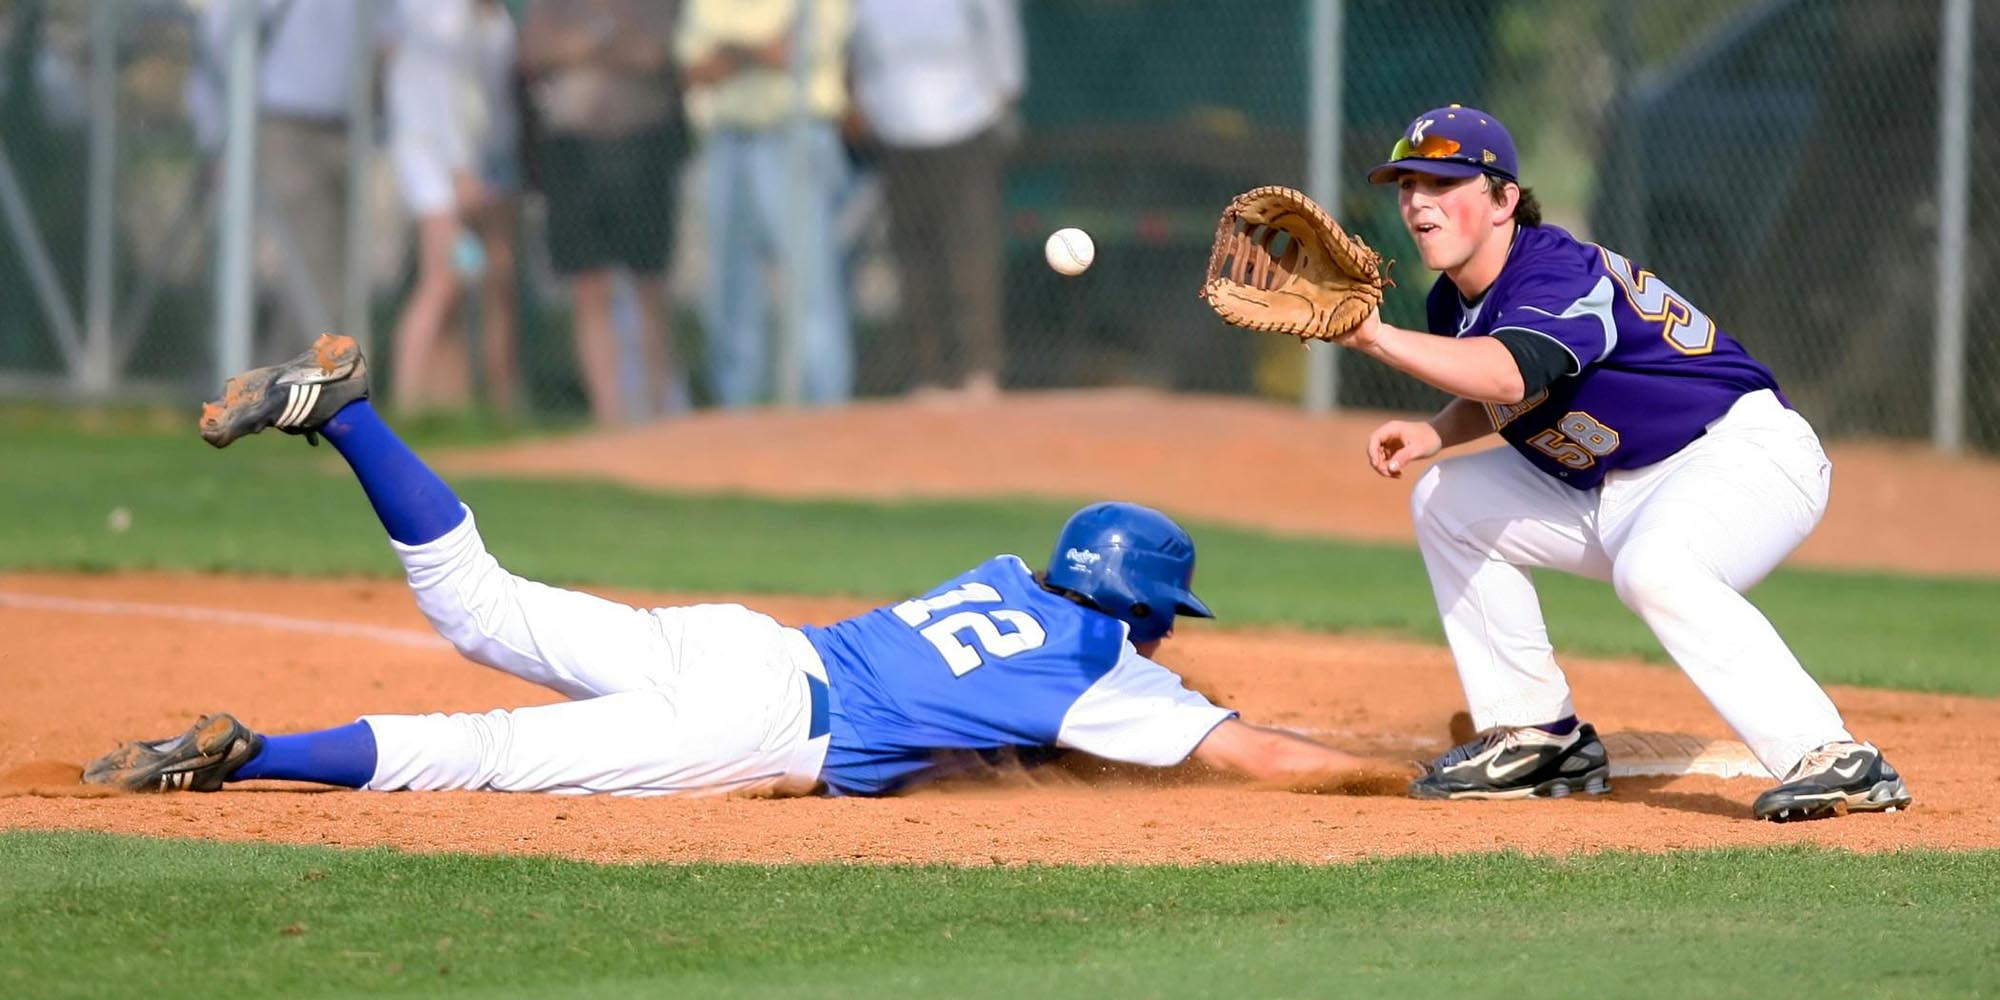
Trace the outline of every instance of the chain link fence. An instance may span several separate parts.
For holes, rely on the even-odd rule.
[[[504,93],[522,115],[521,198],[496,202],[516,230],[514,254],[470,234],[426,245],[396,137],[413,129],[389,92],[374,100],[362,175],[341,177],[339,198],[362,198],[354,245],[345,203],[300,219],[262,161],[251,260],[253,361],[288,355],[316,325],[365,330],[384,386],[417,392],[396,343],[422,290],[426,247],[443,246],[462,291],[440,326],[433,405],[489,404],[502,377],[534,419],[633,419],[722,404],[1129,384],[1300,400],[1308,355],[1289,340],[1225,332],[1194,296],[1218,209],[1236,192],[1266,182],[1313,188],[1313,143],[1337,150],[1335,213],[1400,263],[1385,317],[1418,327],[1429,282],[1396,217],[1394,195],[1361,180],[1414,112],[1454,101],[1487,108],[1510,124],[1549,221],[1616,248],[1668,279],[1773,368],[1795,402],[1829,435],[1933,436],[1939,280],[1942,17],[1951,0],[1432,0],[1418,5],[1386,0],[816,0],[761,26],[745,5],[687,0],[658,29],[674,120],[643,155],[645,190],[603,174],[627,155],[599,144],[550,155],[547,92],[531,74]],[[207,74],[227,97],[226,63],[202,33],[230,0],[0,0],[0,392],[198,398],[220,372],[220,153],[188,86]],[[1963,358],[1965,441],[2000,448],[2000,307],[1970,293],[1993,283],[2000,181],[1974,169],[1965,206]],[[1977,56],[2000,50],[2000,5],[1972,4],[1969,163],[2000,145],[2000,79]],[[1440,397],[1371,361],[1340,358],[1333,395],[1343,407],[1423,408]],[[575,283],[577,239],[593,246],[648,226],[666,231],[658,267],[615,268],[600,288]],[[1313,121],[1312,28],[1333,11],[1339,30],[1338,122]],[[763,77],[788,110],[767,121],[753,99],[684,77],[710,56]],[[1098,245],[1095,266],[1069,279],[1042,263],[1042,242],[1061,225],[1085,228]],[[258,0],[260,47],[283,44],[270,21],[353,0]],[[534,49],[533,2],[465,3],[468,12],[504,10],[517,54]],[[364,44],[418,46],[420,33],[395,0],[374,0],[386,22]],[[517,318],[517,364],[493,367],[485,330],[497,312]],[[853,87],[838,109],[815,104],[819,59]],[[346,154],[346,118],[325,121],[323,162]],[[338,225],[338,265],[316,265],[311,243]],[[599,202],[590,217],[567,203],[582,176]],[[496,295],[477,291],[495,266],[519,279]],[[393,87],[392,56],[355,86]],[[608,377],[625,387],[622,403],[591,406]],[[657,327],[669,351],[641,351]]]

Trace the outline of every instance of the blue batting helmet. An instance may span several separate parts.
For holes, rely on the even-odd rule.
[[[1130,625],[1129,639],[1136,644],[1163,637],[1171,628],[1176,615],[1214,618],[1212,611],[1189,590],[1195,562],[1195,547],[1189,534],[1159,511],[1132,503],[1106,502],[1089,505],[1071,516],[1058,536],[1043,579],[1049,584],[1086,598],[1106,613]]]

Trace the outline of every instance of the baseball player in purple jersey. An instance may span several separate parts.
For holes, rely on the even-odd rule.
[[[1790,407],[1771,373],[1684,295],[1618,253],[1542,223],[1534,194],[1519,184],[1514,141],[1496,117],[1454,104],[1418,115],[1369,180],[1397,186],[1401,218],[1427,267],[1441,273],[1427,299],[1427,333],[1396,328],[1373,315],[1343,343],[1458,398],[1426,421],[1390,420],[1369,435],[1367,459],[1381,476],[1399,478],[1412,463],[1496,431],[1509,446],[1440,461],[1420,475],[1410,499],[1419,543],[1478,736],[1432,762],[1411,789],[1422,798],[1506,798],[1607,792],[1609,762],[1592,726],[1578,721],[1566,680],[1553,654],[1529,571],[1550,568],[1609,582],[1779,783],[1755,801],[1756,817],[1783,820],[1905,807],[1912,796],[1875,746],[1854,740],[1834,706],[1744,592],[1765,577],[1818,524],[1827,502],[1831,467],[1811,426]]]
[[[1042,573],[1010,554],[993,558],[917,597],[824,627],[790,628],[738,604],[641,610],[514,577],[488,553],[468,507],[388,429],[367,400],[367,368],[351,338],[326,336],[295,360],[239,375],[203,413],[201,432],[217,448],[269,427],[328,439],[350,465],[388,533],[422,613],[465,657],[566,694],[569,702],[477,714],[373,715],[334,729],[287,735],[260,735],[227,714],[205,716],[176,738],[130,742],[85,768],[84,781],[139,791],[217,791],[230,781],[281,779],[376,790],[476,789],[636,795],[724,793],[876,795],[900,791],[1003,755],[1030,762],[1070,748],[1121,762],[1166,767],[1191,759],[1221,772],[1304,791],[1374,790],[1391,770],[1287,732],[1250,725],[1187,687],[1152,658],[1180,616],[1213,617],[1191,590],[1196,550],[1188,534],[1159,512],[1128,503],[1095,503],[1069,518]]]

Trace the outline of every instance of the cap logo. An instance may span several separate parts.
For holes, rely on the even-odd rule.
[[[1497,156],[1492,150],[1482,150],[1482,161],[1489,164],[1497,161]]]
[[[1422,145],[1425,132],[1436,123],[1436,119],[1426,118],[1415,122],[1411,128],[1409,138],[1412,145]]]
[[[1072,547],[1065,552],[1065,557],[1071,564],[1071,568],[1075,571],[1081,572],[1086,570],[1091,566],[1102,561],[1102,555],[1094,551]]]

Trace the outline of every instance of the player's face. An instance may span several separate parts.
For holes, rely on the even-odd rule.
[[[1447,178],[1406,171],[1398,178],[1400,214],[1428,270],[1452,272],[1464,266],[1511,214],[1511,209],[1495,205],[1483,177]]]

